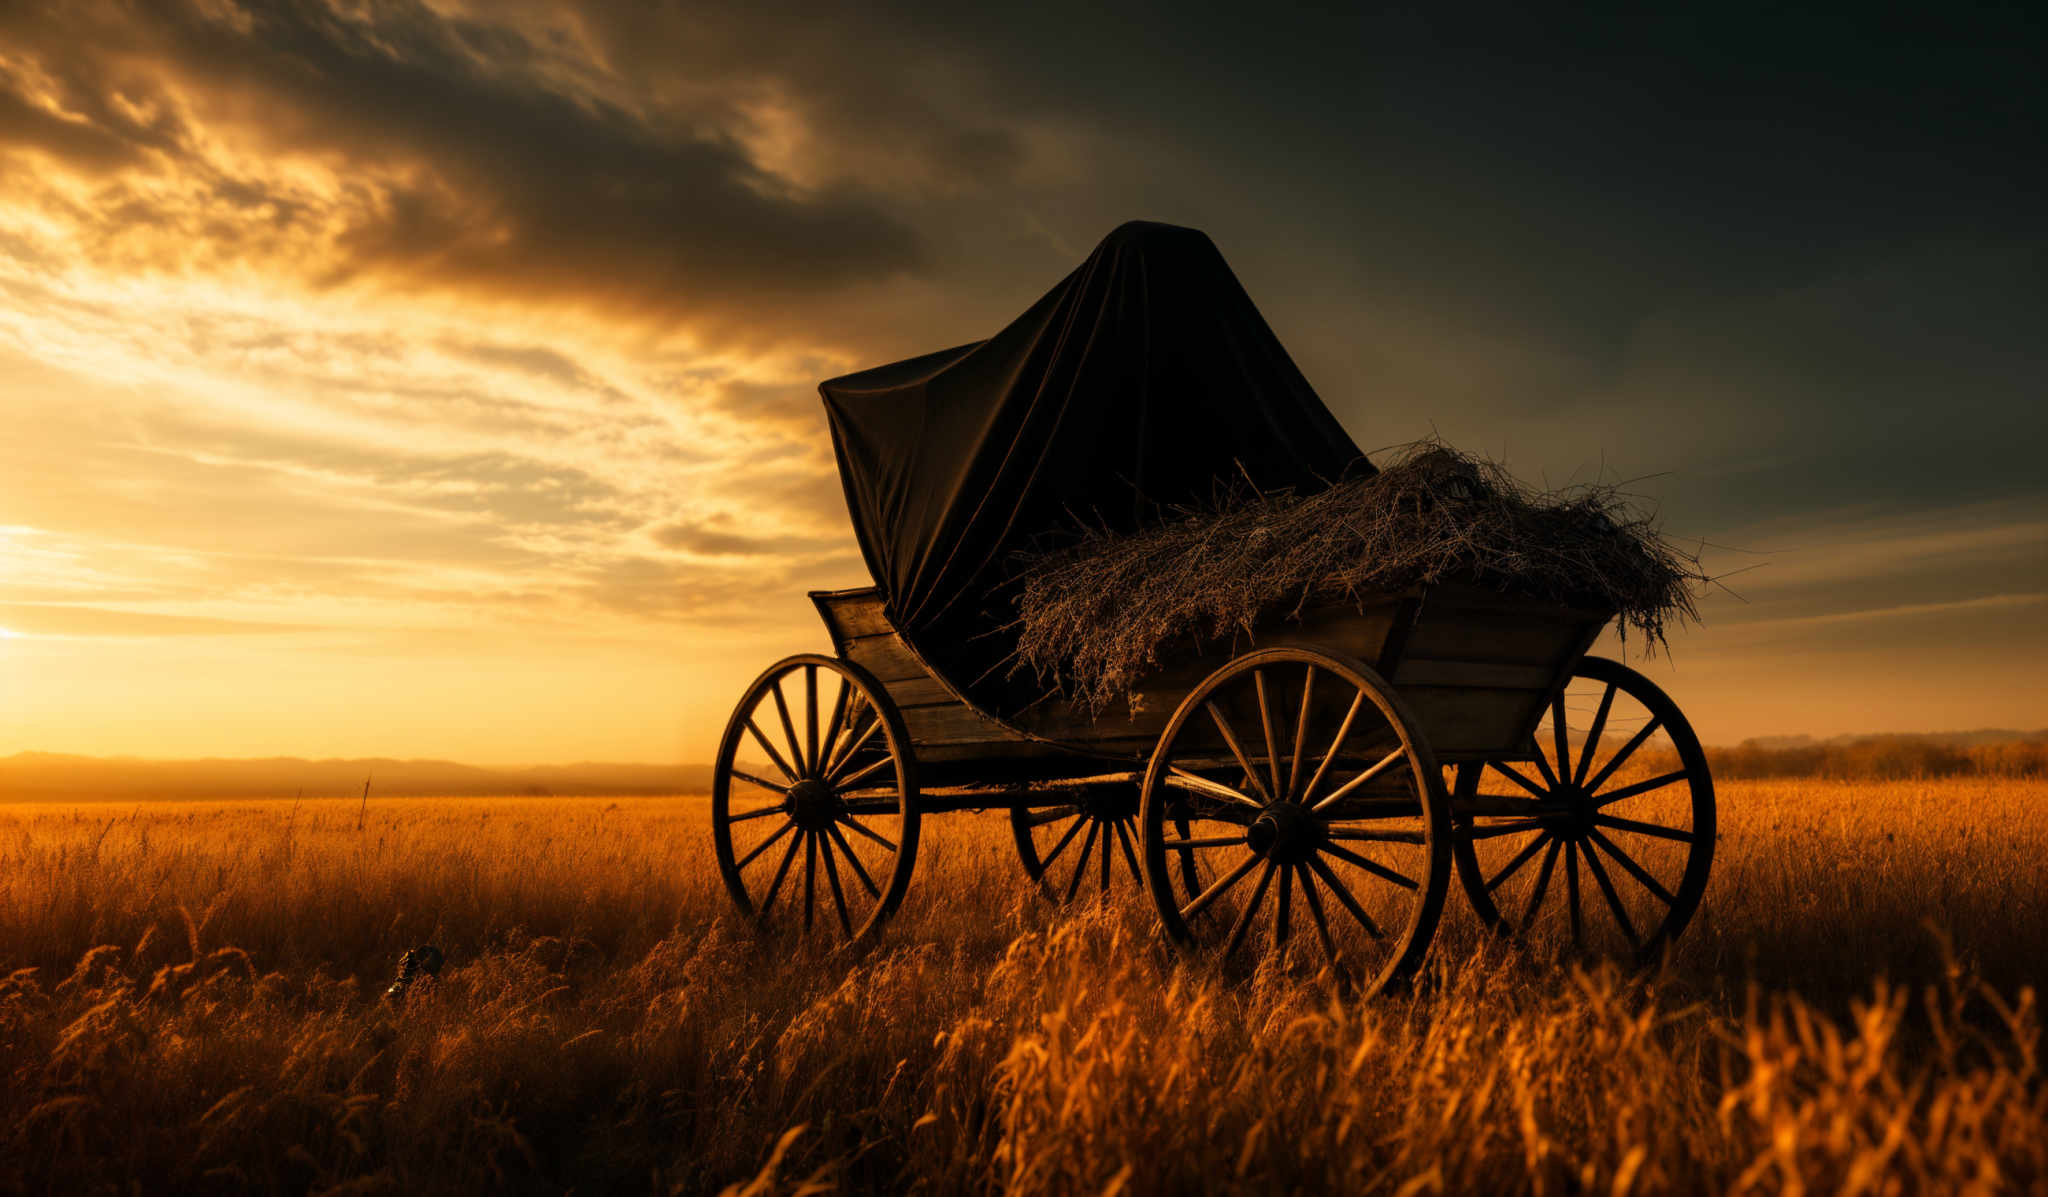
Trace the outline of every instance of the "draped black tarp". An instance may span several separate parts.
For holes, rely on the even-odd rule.
[[[1002,714],[1007,697],[999,677],[986,676],[1009,649],[996,629],[1013,617],[1001,592],[1006,562],[1032,539],[1085,521],[1132,528],[1164,506],[1200,504],[1243,480],[1263,489],[1315,490],[1372,468],[1288,356],[1207,236],[1193,229],[1135,221],[1111,232],[1085,262],[1006,328],[988,339],[821,383],[851,517],[865,558],[897,627],[925,659],[984,706]]]

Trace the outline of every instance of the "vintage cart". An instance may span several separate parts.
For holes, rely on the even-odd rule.
[[[1003,553],[1090,498],[1107,453],[1144,443],[1133,476],[1171,502],[1226,460],[1262,484],[1312,485],[1359,456],[1272,338],[1206,239],[1190,231],[1146,224],[1118,229],[1077,272],[996,339],[825,384],[849,505],[878,586],[811,594],[836,650],[775,663],[740,698],[718,750],[711,805],[717,859],[731,897],[750,917],[851,943],[871,937],[906,896],[926,814],[1005,808],[1025,873],[1056,901],[1142,885],[1174,943],[1247,957],[1269,952],[1375,991],[1415,970],[1428,948],[1453,870],[1485,923],[1649,958],[1677,935],[1700,902],[1715,842],[1712,783],[1698,743],[1676,705],[1638,672],[1586,653],[1613,613],[1523,601],[1449,584],[1374,596],[1261,624],[1228,643],[1190,644],[1143,683],[1139,703],[1094,716],[1001,679],[1001,620],[974,604]],[[1168,427],[1157,416],[1162,380],[1191,418]],[[957,460],[996,462],[994,470],[953,469]],[[1246,405],[1261,418],[1231,425]]]

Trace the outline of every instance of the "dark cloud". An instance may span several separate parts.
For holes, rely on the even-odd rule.
[[[13,30],[47,71],[82,80],[80,90],[109,95],[125,70],[177,88],[221,133],[283,157],[334,163],[345,186],[336,258],[322,266],[328,284],[370,276],[595,302],[616,311],[688,311],[714,323],[734,320],[774,302],[913,270],[924,253],[913,229],[856,186],[799,187],[764,170],[723,129],[691,127],[586,94],[571,94],[524,66],[538,55],[517,31],[446,21],[418,3],[392,2],[343,13],[308,0],[240,7],[163,4],[64,9]],[[0,132],[109,171],[150,143],[171,145],[155,126],[127,120],[62,119],[32,111],[16,100],[11,111],[0,109]],[[223,183],[231,203],[267,205],[274,220],[288,220],[299,209],[246,180]],[[182,170],[216,173],[187,143]]]
[[[654,527],[649,534],[659,546],[705,556],[753,557],[810,553],[843,547],[843,540],[838,538],[797,537],[785,535],[758,536],[739,531],[739,522],[728,514],[721,514],[698,521],[681,521]]]
[[[444,340],[443,347],[456,354],[488,365],[516,370],[569,388],[597,393],[614,400],[626,398],[616,388],[590,372],[562,351],[540,345],[505,345]]]
[[[124,137],[81,119],[59,115],[30,101],[14,88],[16,81],[0,71],[0,144],[20,146],[43,152],[77,168],[100,174],[138,161],[137,148]]]

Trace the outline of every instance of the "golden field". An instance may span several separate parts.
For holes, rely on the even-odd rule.
[[[752,934],[732,916],[713,864],[704,798],[370,800],[361,831],[355,801],[0,805],[0,1192],[686,1192],[866,1189],[1035,1193],[1314,1190],[1352,1192],[2038,1192],[2048,1188],[2048,1109],[2036,999],[2048,962],[2048,781],[1947,779],[1891,782],[1731,781],[1720,786],[1720,843],[1705,904],[1661,976],[1633,980],[1598,960],[1560,959],[1556,944],[1506,945],[1482,935],[1455,884],[1430,963],[1415,991],[1360,1006],[1299,975],[1224,973],[1163,951],[1148,907],[1126,898],[1059,910],[1024,880],[1000,814],[928,817],[911,896],[876,948],[854,959]],[[401,951],[430,941],[448,954],[441,981],[394,1004],[378,1000]]]

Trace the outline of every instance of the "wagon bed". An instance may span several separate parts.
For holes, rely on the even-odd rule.
[[[868,670],[899,708],[928,785],[950,777],[989,781],[993,772],[1031,778],[1071,773],[1088,761],[1098,773],[1110,762],[1143,763],[1178,704],[1203,677],[1241,650],[1274,647],[1318,647],[1368,663],[1399,690],[1442,763],[1529,759],[1535,751],[1533,734],[1552,700],[1611,617],[1607,612],[1512,599],[1471,587],[1441,584],[1310,609],[1296,619],[1275,618],[1257,625],[1236,644],[1214,642],[1178,658],[1142,683],[1132,710],[1117,705],[1095,716],[1068,701],[1053,697],[1007,719],[979,708],[930,667],[893,627],[877,587],[811,592],[839,656]]]

